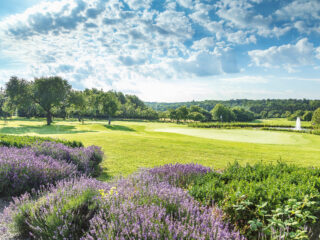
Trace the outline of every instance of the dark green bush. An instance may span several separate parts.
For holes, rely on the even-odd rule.
[[[54,142],[61,143],[67,146],[72,147],[83,147],[83,146],[82,142],[76,141],[71,141],[56,139],[48,137],[29,136],[25,136],[9,135],[0,134],[0,146],[15,147],[21,148],[26,146],[30,146],[36,142],[40,143],[45,142]]]
[[[305,232],[305,227],[311,227],[317,216],[320,217],[320,169],[310,168],[305,168],[279,163],[275,165],[265,165],[261,163],[252,166],[248,165],[243,167],[236,162],[226,168],[223,173],[211,172],[198,178],[190,190],[190,194],[198,200],[208,205],[217,204],[225,213],[226,219],[231,221],[238,229],[250,239],[258,239],[261,233],[268,239],[309,239],[310,233]]]
[[[196,122],[192,123],[189,123],[188,125],[189,127],[202,128],[256,128],[275,127],[292,128],[295,126],[285,123],[281,123],[277,124],[271,123],[264,123],[244,122],[219,122],[215,122],[201,123]],[[313,127],[309,126],[303,126],[303,128],[311,129]]]

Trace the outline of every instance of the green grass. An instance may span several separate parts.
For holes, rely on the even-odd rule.
[[[104,170],[99,179],[105,180],[115,176],[130,174],[142,167],[149,167],[171,163],[188,163],[193,162],[216,168],[224,168],[228,163],[236,160],[242,164],[248,162],[252,163],[261,161],[268,162],[275,162],[279,160],[304,166],[320,166],[320,136],[308,134],[289,132],[277,132],[257,130],[237,129],[228,130],[224,129],[192,129],[184,125],[168,123],[122,121],[113,122],[109,127],[106,121],[91,121],[84,124],[74,121],[57,121],[51,126],[46,126],[44,121],[18,119],[6,122],[0,121],[0,133],[47,136],[64,139],[82,141],[86,146],[94,144],[102,147],[105,152],[107,158],[101,163]]]

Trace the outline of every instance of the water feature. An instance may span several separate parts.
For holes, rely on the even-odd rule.
[[[297,117],[296,124],[296,125],[294,129],[295,130],[302,130],[301,127],[301,122],[300,117]]]

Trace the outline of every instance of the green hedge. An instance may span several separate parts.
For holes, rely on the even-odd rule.
[[[275,165],[265,165],[261,163],[252,166],[248,165],[243,167],[236,162],[226,168],[222,173],[212,172],[198,178],[189,189],[190,194],[196,199],[207,205],[217,204],[224,212],[226,220],[232,223],[244,234],[250,239],[258,239],[262,236],[266,239],[311,239],[311,235],[318,231],[319,227],[314,225],[320,215],[320,168],[305,168],[279,163]],[[310,232],[304,230],[308,227]]]
[[[36,142],[40,143],[45,142],[54,142],[61,143],[67,146],[72,147],[83,147],[83,146],[82,142],[76,141],[70,141],[58,139],[56,139],[48,137],[28,136],[7,135],[1,134],[0,134],[0,146],[14,147],[23,148],[21,147],[29,146]]]
[[[192,123],[189,123],[188,125],[189,127],[202,128],[257,128],[274,127],[293,128],[295,127],[291,125],[283,123],[284,124],[278,123],[280,124],[264,123],[260,123],[240,122],[234,122],[226,123],[228,122],[223,123],[219,122],[213,122],[203,123],[196,122]],[[309,126],[301,126],[304,128],[310,129],[313,127]]]

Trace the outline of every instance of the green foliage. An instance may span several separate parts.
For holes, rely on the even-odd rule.
[[[246,235],[249,239],[256,239],[261,232],[265,235],[267,239],[308,239],[308,234],[305,230],[305,227],[311,227],[314,222],[320,215],[320,169],[316,168],[306,168],[280,163],[273,165],[267,165],[259,163],[252,166],[248,165],[242,167],[237,163],[230,165],[221,173],[216,172],[210,173],[197,179],[189,192],[193,196],[198,200],[208,205],[215,203],[222,208],[226,215],[225,217],[238,227],[242,233]]]
[[[250,111],[245,110],[244,108],[236,107],[237,108],[233,108],[232,110],[235,116],[235,121],[240,122],[250,122],[254,120],[255,118],[254,113],[253,113]]]
[[[56,238],[57,234],[57,231],[63,231],[58,235],[69,236],[73,236],[73,239],[80,239],[89,227],[89,221],[97,211],[98,209],[95,199],[99,193],[94,189],[89,188],[81,192],[70,189],[70,193],[61,194],[60,198],[55,199],[49,195],[38,199],[32,203],[32,201],[23,203],[13,217],[13,223],[11,227],[13,231],[18,233],[23,237],[30,237],[29,234],[33,232],[32,237],[34,239],[64,239],[62,238]],[[39,229],[40,227],[41,231],[32,231],[34,229]],[[70,224],[69,226],[65,226],[66,222]],[[46,209],[45,213],[42,209]]]
[[[318,109],[314,111],[312,119],[312,125],[316,128],[320,128],[320,108],[318,108]]]
[[[101,107],[101,109],[100,109],[102,113],[103,114],[107,116],[109,120],[109,126],[111,123],[111,116],[112,118],[115,114],[119,107],[120,103],[117,97],[114,92],[110,91],[106,93],[102,93],[100,97]]]
[[[83,147],[83,146],[82,142],[76,141],[70,141],[58,139],[56,139],[48,137],[28,136],[24,136],[8,135],[0,134],[0,146],[15,147],[20,148],[33,145],[35,143],[50,142],[54,142],[61,143],[67,146],[72,147]]]
[[[224,101],[216,100],[194,101],[190,102],[170,103],[155,103],[153,102],[145,104],[155,109],[161,111],[165,111],[171,108],[175,109],[183,105],[190,107],[196,105],[210,112],[217,104],[223,104],[223,105],[231,108],[235,107],[239,107],[247,109],[255,114],[259,118],[263,118],[288,117],[288,112],[291,114],[298,110],[307,111],[313,111],[320,107],[320,100],[294,99],[266,99],[260,100],[238,99]]]
[[[176,110],[177,118],[180,119],[186,120],[188,117],[189,112],[186,106],[182,106],[177,109]]]
[[[295,120],[299,117],[303,119],[304,118],[302,118],[305,113],[303,112],[305,111],[299,110],[296,111],[291,115],[288,117],[288,120],[294,121]]]
[[[313,112],[311,111],[306,111],[302,117],[302,120],[305,121],[311,121],[312,120]]]
[[[67,81],[57,76],[53,77],[43,78],[36,78],[32,84],[32,97],[35,103],[39,104],[46,112],[47,116],[47,125],[50,125],[52,121],[52,107],[56,107],[61,105],[63,101],[66,101],[71,88]]]
[[[267,128],[274,127],[293,128],[294,126],[295,125],[289,123],[283,122],[285,123],[279,122],[270,122],[272,123],[264,122],[233,122],[229,123],[223,122],[224,123],[218,122],[212,122],[208,123],[189,123],[188,125],[189,127],[204,128]],[[303,128],[311,128],[311,126],[307,125],[303,125]],[[265,130],[269,130],[271,129],[267,129]]]
[[[85,95],[81,93],[83,92],[73,90],[73,91],[70,92],[69,99],[70,108],[69,111],[78,116],[78,120],[81,121],[83,120],[83,117],[87,109],[88,104],[86,100]]]
[[[211,111],[213,120],[217,121],[226,122],[230,122],[234,121],[236,117],[232,110],[231,109],[221,104],[217,104]]]
[[[201,122],[205,120],[205,116],[199,112],[191,112],[188,117],[190,119],[196,121],[201,121]]]

